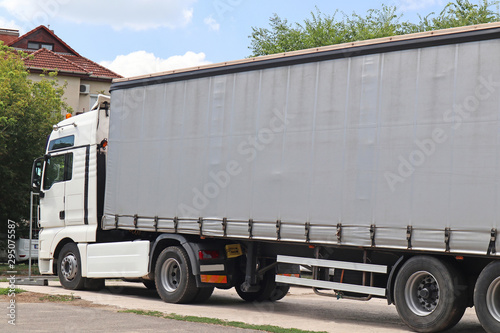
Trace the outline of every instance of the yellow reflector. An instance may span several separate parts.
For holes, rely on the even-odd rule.
[[[241,245],[239,244],[230,244],[225,246],[226,253],[227,259],[234,258],[241,256],[243,254],[242,252]]]
[[[227,276],[219,275],[200,275],[201,282],[206,283],[227,283]]]

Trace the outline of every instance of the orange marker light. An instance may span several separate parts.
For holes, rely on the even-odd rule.
[[[65,119],[68,119],[72,117],[72,114],[71,113],[67,113],[65,117]]]

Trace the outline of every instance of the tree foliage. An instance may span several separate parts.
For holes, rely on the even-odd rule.
[[[17,222],[28,219],[29,212],[30,174],[33,160],[43,154],[47,137],[50,133],[52,125],[61,120],[61,112],[69,108],[62,98],[65,88],[58,85],[56,81],[51,78],[56,75],[52,72],[49,77],[36,82],[29,79],[29,74],[24,65],[23,59],[27,55],[8,48],[0,41],[0,201],[0,232],[5,232],[8,218]]]
[[[419,16],[420,21],[416,23],[403,20],[403,14],[398,14],[397,7],[383,5],[378,9],[370,9],[364,17],[355,13],[349,15],[337,11],[331,15],[321,13],[318,8],[302,23],[291,24],[285,19],[281,18],[276,14],[270,18],[270,28],[262,28],[252,27],[251,46],[252,56],[256,56],[293,51],[303,49],[363,40],[434,30],[491,22],[500,20],[500,16],[498,12],[497,1],[482,0],[475,4],[467,0],[457,0],[447,4],[438,16],[433,13],[423,16]],[[496,11],[491,8],[496,6]]]

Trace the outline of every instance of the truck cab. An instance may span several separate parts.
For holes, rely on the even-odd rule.
[[[53,274],[53,259],[57,251],[57,247],[65,238],[69,238],[76,242],[95,242],[99,217],[102,213],[102,200],[98,200],[98,196],[104,187],[104,169],[107,139],[109,127],[109,96],[99,95],[97,102],[89,112],[68,118],[53,126],[53,130],[48,138],[45,155],[34,162],[32,181],[34,190],[39,194],[40,202],[38,213],[38,219],[41,230],[39,237],[39,263],[41,274]]]

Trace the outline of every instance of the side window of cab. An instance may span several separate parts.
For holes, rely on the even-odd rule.
[[[55,183],[67,181],[72,179],[73,167],[73,153],[67,153],[53,156],[48,155],[46,159],[44,179],[43,182],[43,190],[49,190]]]

